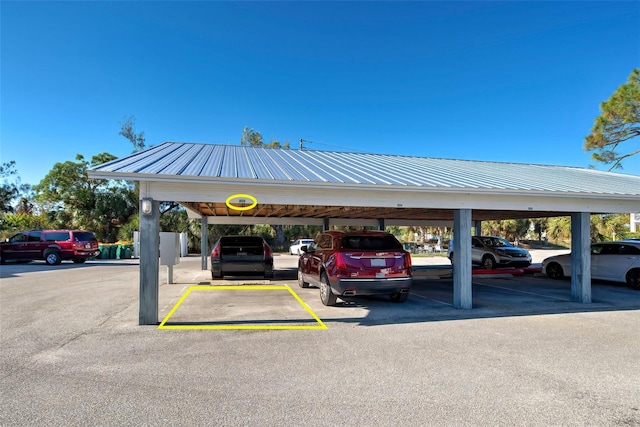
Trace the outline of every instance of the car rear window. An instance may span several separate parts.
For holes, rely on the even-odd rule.
[[[342,238],[342,246],[344,249],[367,250],[403,250],[402,246],[398,240],[391,235],[387,235],[375,236],[376,235],[368,236],[350,235]]]
[[[84,242],[97,240],[93,232],[74,232],[74,239],[77,241]]]
[[[44,240],[47,241],[66,241],[70,240],[70,232],[66,231],[55,231],[53,232],[48,232],[44,234]]]
[[[263,239],[261,237],[251,236],[230,236],[226,237],[223,237],[219,240],[222,246],[228,245],[233,246],[262,246]]]

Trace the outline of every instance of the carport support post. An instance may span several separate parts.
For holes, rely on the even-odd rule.
[[[385,230],[385,224],[384,219],[378,219],[378,230],[383,231]]]
[[[482,221],[474,221],[473,225],[474,229],[474,235],[477,236],[481,236],[482,234]]]
[[[201,221],[201,270],[207,270],[208,266],[207,267],[208,251],[208,219],[206,216],[202,216]]]
[[[571,296],[574,301],[585,303],[591,303],[591,262],[590,239],[590,213],[581,212],[571,214]]]
[[[140,213],[139,217],[140,235],[140,290],[139,325],[158,325],[159,284],[159,219],[160,215],[159,206],[159,202],[151,199],[145,199],[140,201]],[[151,206],[150,212],[146,213],[149,203]]]
[[[455,308],[472,309],[472,281],[471,240],[471,209],[459,209],[454,212],[454,234],[453,285],[453,302]]]

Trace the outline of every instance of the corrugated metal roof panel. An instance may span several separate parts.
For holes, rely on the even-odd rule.
[[[335,152],[327,151],[270,149],[258,147],[167,142],[158,146],[103,164],[92,169],[97,172],[114,172],[120,174],[151,174],[177,179],[183,177],[209,179],[253,179],[270,181],[378,185],[414,186],[438,189],[473,189],[578,193],[612,195],[640,195],[640,177],[636,176],[573,167],[445,159],[377,154]]]

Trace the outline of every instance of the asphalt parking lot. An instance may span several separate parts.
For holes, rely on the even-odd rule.
[[[83,265],[66,264],[54,267],[39,263],[1,266],[0,274],[2,393],[0,425],[306,425],[640,425],[640,376],[637,364],[640,357],[640,293],[618,284],[594,283],[590,305],[570,301],[570,283],[534,276],[473,278],[474,310],[459,310],[452,307],[451,279],[418,278],[406,304],[394,304],[384,298],[354,298],[335,307],[323,307],[316,288],[300,289],[295,282],[295,256],[276,256],[276,279],[271,281],[245,277],[213,282],[208,271],[199,271],[200,258],[183,258],[174,271],[174,284],[166,284],[166,269],[161,266],[159,318],[174,330],[138,325],[138,260],[91,261]]]

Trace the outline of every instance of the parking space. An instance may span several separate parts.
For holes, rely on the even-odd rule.
[[[569,280],[554,280],[540,274],[511,276],[507,274],[481,275],[473,278],[473,310],[461,310],[453,307],[453,280],[445,273],[449,268],[446,259],[439,258],[417,261],[423,267],[443,274],[417,274],[408,302],[400,304],[392,303],[387,297],[353,297],[340,300],[337,306],[327,307],[321,304],[318,288],[298,288],[296,277],[296,256],[279,255],[275,257],[275,278],[269,281],[259,277],[230,277],[223,280],[212,280],[209,271],[197,272],[197,268],[182,270],[190,263],[198,264],[196,258],[185,258],[177,271],[191,271],[191,276],[184,276],[175,285],[161,286],[160,320],[165,318],[191,285],[208,286],[263,286],[269,284],[288,287],[329,327],[335,322],[365,325],[373,325],[493,317],[598,311],[640,309],[640,294],[624,285],[597,282],[592,285],[592,304],[582,304],[571,300],[571,285]],[[209,294],[202,292],[189,297],[170,322],[196,327],[200,325],[311,325],[314,319],[300,307],[300,303],[283,292],[264,293],[260,291],[240,293],[228,290]]]

